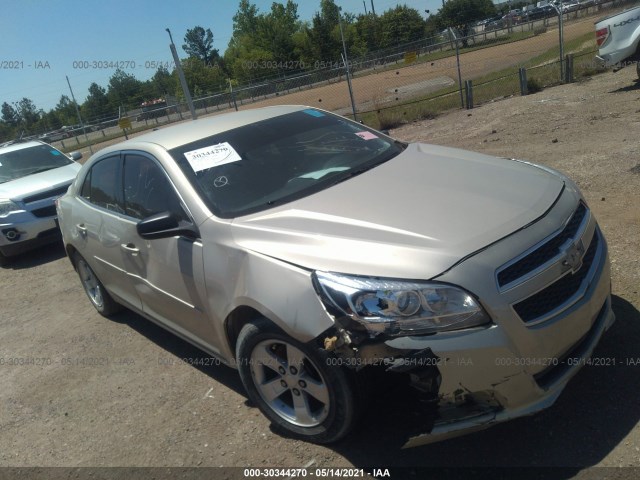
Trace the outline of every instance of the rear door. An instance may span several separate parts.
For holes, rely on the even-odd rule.
[[[211,343],[213,331],[207,319],[205,309],[205,290],[203,266],[203,246],[201,241],[179,237],[150,240],[142,239],[134,229],[130,231],[122,250],[126,253],[126,269],[142,302],[143,310],[157,320],[181,334],[199,342]],[[158,213],[168,211],[183,221],[193,222],[171,181],[158,161],[147,153],[130,152],[124,154],[123,182],[125,215],[135,222]]]

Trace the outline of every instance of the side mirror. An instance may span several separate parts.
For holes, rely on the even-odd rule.
[[[74,151],[76,152],[71,152],[69,155],[72,160],[77,161],[83,158],[82,153],[80,152]]]
[[[169,212],[165,211],[146,218],[137,223],[136,228],[138,233],[142,238],[151,240],[155,239],[168,238],[176,236],[183,236],[192,239],[200,238],[199,230],[192,224],[185,222],[179,222],[177,218]]]

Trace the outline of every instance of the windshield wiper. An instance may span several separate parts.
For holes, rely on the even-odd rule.
[[[367,165],[357,168],[353,170],[349,170],[345,175],[340,177],[330,184],[330,187],[340,183],[366,172],[388,161],[397,155],[394,151],[394,154],[380,160],[372,164]]]
[[[341,183],[345,181],[361,174],[373,168],[380,164],[376,164],[368,166],[359,168],[360,169],[350,170],[348,173],[332,182],[331,186]]]

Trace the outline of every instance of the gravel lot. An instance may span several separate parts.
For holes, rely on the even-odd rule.
[[[110,322],[94,312],[61,246],[35,252],[0,270],[2,345],[0,349],[0,466],[48,466],[83,467],[105,466],[218,467],[328,467],[389,468],[393,478],[421,478],[415,467],[565,467],[561,470],[532,470],[543,477],[638,478],[640,463],[640,257],[640,83],[635,82],[635,69],[629,68],[616,73],[607,73],[581,83],[551,88],[534,95],[501,100],[470,111],[456,111],[431,120],[409,124],[392,132],[399,139],[455,146],[485,153],[528,159],[562,170],[578,181],[609,242],[613,276],[614,308],[618,320],[597,348],[596,357],[615,359],[615,366],[587,366],[577,375],[553,407],[537,415],[503,424],[482,432],[429,446],[403,450],[399,449],[411,427],[411,413],[391,388],[375,399],[359,430],[338,444],[323,448],[273,434],[266,419],[247,400],[236,372],[209,360],[203,353],[134,314],[124,312]],[[590,467],[637,467],[610,470]]]

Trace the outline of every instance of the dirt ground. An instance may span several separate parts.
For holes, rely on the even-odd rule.
[[[609,242],[613,273],[614,309],[618,319],[599,345],[596,356],[615,358],[615,366],[587,366],[575,377],[553,407],[537,415],[502,424],[479,433],[433,445],[404,450],[399,449],[411,427],[411,416],[393,390],[381,392],[358,430],[335,446],[317,446],[273,434],[267,421],[247,400],[235,370],[219,365],[193,365],[208,359],[203,353],[134,314],[124,312],[110,322],[95,313],[60,245],[26,255],[0,271],[1,304],[0,322],[0,466],[55,466],[78,467],[114,466],[205,467],[328,467],[389,468],[393,478],[423,478],[415,472],[418,467],[565,467],[561,470],[540,470],[541,478],[636,478],[640,467],[640,156],[640,84],[635,81],[635,69],[628,68],[616,73],[605,73],[583,83],[554,87],[533,95],[502,100],[470,111],[455,111],[432,120],[413,123],[391,132],[398,139],[443,144],[497,155],[529,159],[564,171],[579,183]],[[590,467],[637,467],[611,470]]]

